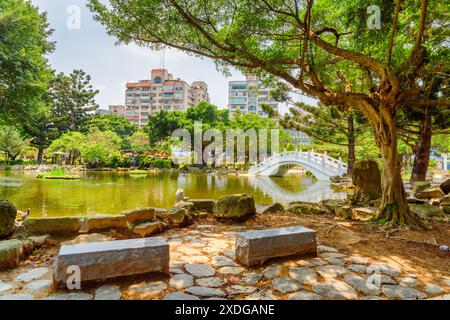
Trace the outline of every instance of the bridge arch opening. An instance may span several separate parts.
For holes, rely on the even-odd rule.
[[[332,176],[341,175],[346,171],[346,165],[339,160],[329,157],[326,153],[320,154],[313,152],[301,152],[295,151],[293,152],[285,152],[282,154],[277,154],[253,166],[249,170],[249,174],[253,175],[270,176],[282,176],[286,174],[290,167],[298,165],[304,168],[317,178],[319,180],[329,180]]]

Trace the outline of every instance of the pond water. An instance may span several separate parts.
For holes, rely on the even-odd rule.
[[[31,216],[63,216],[97,214],[116,214],[128,210],[146,207],[171,208],[175,202],[175,193],[179,187],[183,188],[186,196],[192,199],[204,199],[209,198],[216,199],[223,195],[238,193],[248,193],[253,195],[256,203],[267,204],[277,201],[283,202],[296,201],[318,201],[331,198],[344,198],[347,194],[332,191],[328,182],[318,181],[307,175],[287,175],[283,177],[262,177],[208,174],[195,174],[161,173],[134,177],[126,172],[81,172],[81,180],[49,180],[37,179],[35,172],[10,171],[12,172],[0,172],[0,199],[6,199],[10,201],[20,210],[31,209]]]

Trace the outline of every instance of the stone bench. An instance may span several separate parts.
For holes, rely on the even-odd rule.
[[[254,230],[236,233],[236,251],[235,253],[237,261],[247,266],[261,265],[266,261],[271,258],[290,256],[303,254],[307,254],[313,256],[317,256],[316,231],[300,226],[289,227],[261,230]]]
[[[68,270],[69,266],[78,266],[80,269],[80,282],[95,281],[118,277],[142,274],[152,272],[158,272],[169,273],[169,246],[165,238],[154,238],[148,238],[123,240],[62,245],[55,263],[54,270],[54,285],[57,287],[66,287],[67,279],[73,280],[74,276],[73,267]]]

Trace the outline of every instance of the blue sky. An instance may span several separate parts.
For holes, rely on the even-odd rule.
[[[32,0],[31,2],[39,7],[41,12],[46,11],[51,28],[55,30],[52,39],[56,44],[56,51],[48,57],[52,67],[59,72],[69,73],[74,69],[82,69],[91,75],[93,85],[100,90],[97,101],[102,108],[106,108],[111,104],[124,104],[124,86],[126,82],[150,78],[150,69],[161,67],[162,53],[131,45],[115,45],[115,39],[107,35],[104,27],[92,19],[93,15],[85,6],[86,0]],[[191,56],[176,50],[168,49],[165,53],[165,67],[176,76],[190,83],[196,80],[204,80],[208,85],[212,103],[224,109],[227,105],[228,81],[244,79],[243,75],[237,71],[233,71],[233,76],[229,79],[216,70],[214,63],[209,59],[203,59]],[[68,29],[67,21],[71,14],[66,12],[71,5],[79,6],[81,10],[81,22],[80,29]]]
[[[73,69],[82,69],[91,75],[94,87],[101,91],[96,99],[101,108],[106,108],[111,104],[123,104],[125,83],[149,78],[151,68],[161,68],[162,53],[133,45],[115,45],[115,39],[107,35],[105,29],[100,23],[93,21],[93,15],[86,7],[86,0],[31,0],[32,3],[38,6],[41,12],[46,11],[51,28],[55,30],[52,39],[56,44],[56,51],[49,56],[50,65],[58,72],[70,73]],[[202,80],[208,83],[211,102],[221,108],[226,108],[228,97],[228,81],[245,79],[243,75],[237,70],[232,70],[232,77],[227,77],[217,71],[212,60],[205,58],[192,57],[178,50],[168,49],[165,52],[165,66],[173,75],[190,83],[197,80]],[[67,10],[72,6],[78,6],[80,10],[80,29],[68,28],[67,23],[72,13]]]

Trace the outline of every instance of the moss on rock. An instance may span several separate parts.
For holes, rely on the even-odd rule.
[[[12,268],[18,265],[21,257],[23,253],[23,249],[22,245],[20,241],[15,239],[11,239],[13,240],[8,240],[0,241],[0,269],[5,269]]]
[[[6,200],[0,200],[0,239],[4,238],[11,234],[14,230],[15,226],[15,221],[17,214],[17,210],[15,206],[13,204]]]
[[[413,212],[422,219],[427,219],[439,217],[444,217],[445,215],[443,211],[438,207],[426,204],[410,204],[410,208],[412,212]]]
[[[372,200],[375,200],[381,197],[382,190],[381,189],[381,176],[379,168],[377,162],[373,160],[365,160],[361,161],[356,161],[352,174],[352,179],[353,183],[356,187],[356,191],[354,196],[352,198],[352,204],[363,204],[367,203]]]
[[[233,195],[229,195],[221,197],[216,203],[214,209],[214,213],[215,217],[219,218],[232,219],[239,219],[253,215],[256,213],[255,203],[253,197],[253,196],[245,194],[237,194]]]
[[[25,226],[30,233],[45,234],[64,234],[77,233],[81,226],[81,217],[48,217],[40,218],[28,217],[24,222]]]
[[[326,208],[319,205],[315,203],[303,202],[291,202],[288,207],[287,211],[294,214],[317,215],[321,215],[330,213],[330,211]]]

